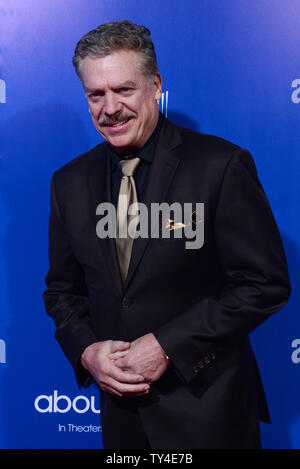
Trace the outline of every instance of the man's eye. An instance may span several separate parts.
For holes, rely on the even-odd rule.
[[[93,92],[92,92],[88,94],[88,98],[92,100],[94,100],[104,95],[104,93],[97,91]]]
[[[97,96],[95,93],[90,93],[92,94],[88,94],[87,97],[88,99],[93,101],[94,100],[98,97]]]

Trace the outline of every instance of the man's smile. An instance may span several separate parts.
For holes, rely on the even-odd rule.
[[[128,126],[127,124],[130,122],[133,117],[134,116],[127,116],[129,117],[124,117],[124,118],[113,121],[108,122],[107,120],[103,121],[103,120],[98,123],[99,126],[108,129],[108,128],[114,131],[119,131],[127,128]]]

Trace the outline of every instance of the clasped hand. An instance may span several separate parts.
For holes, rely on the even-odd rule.
[[[149,392],[151,382],[157,381],[168,366],[168,361],[163,350],[153,334],[149,333],[137,339],[131,343],[127,342],[109,340],[95,343],[86,348],[82,355],[81,361],[83,366],[89,371],[102,390],[106,391],[116,396],[123,397],[133,397],[145,395]]]

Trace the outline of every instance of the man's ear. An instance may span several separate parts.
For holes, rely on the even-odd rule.
[[[155,97],[156,100],[160,100],[162,95],[162,78],[160,74],[158,73],[157,73],[154,81]]]

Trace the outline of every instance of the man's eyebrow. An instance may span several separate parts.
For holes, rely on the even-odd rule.
[[[87,93],[91,93],[89,92],[95,91],[95,89],[87,87],[84,86],[84,92]]]
[[[119,89],[125,87],[136,87],[137,83],[130,80],[128,80],[126,81],[121,83],[117,86],[114,87],[115,89]]]
[[[112,87],[112,89],[116,89],[117,90],[122,88],[131,87],[135,88],[137,85],[137,83],[133,81],[129,80],[126,81],[121,83],[117,85]],[[93,88],[88,87],[84,87],[84,89],[85,93],[89,93],[97,91],[101,88],[97,87]]]

